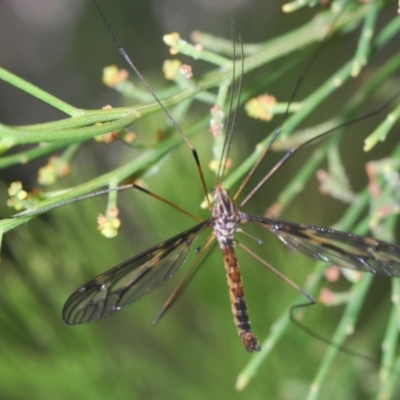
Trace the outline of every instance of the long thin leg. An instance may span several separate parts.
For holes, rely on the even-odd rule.
[[[274,173],[300,149],[319,139],[323,138],[333,132],[339,129],[347,126],[352,125],[371,117],[379,113],[391,103],[395,99],[400,96],[400,91],[399,91],[382,105],[376,109],[370,112],[364,114],[350,121],[347,121],[327,131],[296,146],[287,152],[264,177],[248,194],[245,199],[241,201],[240,206],[241,207],[247,203],[254,195],[266,182]],[[274,134],[275,139],[278,134]],[[267,149],[271,146],[268,144]]]
[[[280,135],[283,126],[288,116],[291,104],[293,103],[297,95],[305,77],[307,76],[309,71],[313,64],[318,54],[321,50],[324,44],[330,36],[337,21],[340,17],[342,13],[339,13],[333,21],[328,30],[325,36],[320,43],[308,61],[300,76],[298,78],[288,103],[280,125],[273,134],[267,146],[249,172],[241,184],[238,190],[233,197],[233,200],[236,200],[245,188],[259,166],[265,158],[269,150],[276,139]],[[240,204],[243,205],[247,200],[248,195],[245,201]],[[342,12],[345,10],[343,8]]]
[[[236,241],[237,245],[247,252],[249,254],[254,258],[273,272],[280,278],[285,282],[288,284],[307,298],[312,304],[316,304],[316,300],[309,294],[305,291],[298,285],[292,281],[266,261],[260,257],[246,246],[241,243]]]
[[[199,262],[203,259],[204,254],[208,251],[215,239],[215,235],[211,235],[208,239],[206,243],[198,254],[195,260],[175,289],[164,304],[162,308],[151,324],[156,325],[162,317],[171,307],[184,291],[190,281],[194,276],[198,269],[201,264]]]
[[[192,218],[199,222],[203,222],[202,219],[186,210],[174,203],[157,194],[146,189],[138,185],[133,183],[113,188],[106,189],[92,193],[81,196],[74,199],[65,201],[57,204],[42,208],[39,210],[30,210],[24,211],[13,216],[14,218],[26,216],[30,216],[40,214],[62,206],[73,203],[90,198],[95,197],[102,195],[107,194],[113,191],[121,191],[129,189],[136,189],[141,191],[161,201],[175,209]]]
[[[120,44],[117,38],[96,1],[97,0],[93,0],[93,2],[100,15],[119,51],[124,58],[132,69],[155,100],[178,132],[185,141],[191,150],[196,164],[202,185],[208,204],[210,210],[212,206],[207,196],[208,192],[202,168],[200,162],[198,154],[196,150],[188,138],[184,133],[178,124],[163,104],[147,82],[142,75],[123,48]]]

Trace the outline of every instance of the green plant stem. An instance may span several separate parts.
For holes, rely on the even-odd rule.
[[[80,139],[92,137],[112,131],[117,131],[131,124],[142,116],[159,110],[158,104],[154,102],[148,105],[131,108],[121,108],[109,110],[92,111],[82,110],[67,107],[68,112],[75,116],[68,120],[36,125],[25,127],[9,127],[0,123],[0,139],[6,140],[13,145],[50,141]],[[246,58],[244,64],[244,73],[251,71],[299,48],[323,38],[326,30],[320,28],[322,23],[329,25],[334,16],[328,12],[322,14],[316,23],[315,20],[287,36],[284,40],[272,40],[266,43],[263,51]],[[186,89],[162,102],[168,108],[188,98],[196,95],[199,91],[203,91],[213,87],[219,86],[220,82],[230,78],[232,73],[232,67],[227,68],[223,71],[215,71],[197,83],[196,87]],[[344,16],[340,24],[335,25],[335,29],[340,30],[348,23],[352,24],[364,15],[366,8],[360,7]],[[37,88],[20,78],[15,77],[12,82],[27,92],[37,97]],[[61,107],[52,96],[40,90],[39,96],[41,100],[45,99],[48,104]],[[8,77],[7,71],[3,70],[2,77]],[[100,122],[104,124],[97,126],[89,126]],[[237,69],[237,74],[240,75],[240,69]]]
[[[396,366],[396,360],[398,359],[397,350],[397,345],[399,337],[399,318],[398,303],[394,303],[394,307],[392,307],[392,311],[387,325],[385,337],[382,342],[382,353],[383,351],[382,363],[379,377],[380,383],[377,398],[382,399],[391,399],[397,383],[398,370],[394,369]],[[392,298],[396,297],[400,295],[400,280],[397,279],[392,281]],[[392,379],[395,375],[396,379]]]
[[[26,164],[34,160],[39,159],[53,153],[70,145],[75,144],[83,143],[91,139],[86,139],[85,141],[79,142],[75,140],[63,141],[59,141],[50,143],[30,149],[21,151],[16,154],[0,157],[0,169],[8,167],[17,164]]]
[[[338,326],[332,338],[333,346],[330,346],[311,385],[307,400],[314,400],[319,398],[320,393],[323,383],[326,378],[335,358],[340,350],[340,347],[349,334],[353,333],[356,320],[359,314],[364,301],[364,299],[373,279],[373,275],[369,274],[365,274],[360,280],[353,285],[350,291],[351,295],[350,299],[347,303],[346,308],[342,316]]]
[[[110,181],[116,180],[120,182],[136,173],[147,169],[176,147],[183,143],[179,137],[174,137],[161,143],[154,149],[148,150],[144,152],[136,159],[110,172],[97,177],[87,182],[77,186],[53,198],[45,200],[35,205],[35,208],[38,212],[32,215],[26,216],[21,215],[15,218],[4,219],[0,221],[0,232],[4,233],[28,221],[41,213],[59,206],[63,205],[73,199],[86,194],[94,192],[105,186],[109,185]],[[189,137],[205,126],[206,118],[192,127],[188,132]]]
[[[55,97],[34,85],[21,78],[10,72],[1,67],[0,68],[0,79],[23,91],[40,100],[45,103],[46,103],[70,116],[77,116],[82,115],[82,110],[81,110],[70,105]]]
[[[371,42],[380,7],[380,3],[377,1],[370,4],[368,12],[365,18],[356,53],[352,63],[352,70],[351,75],[354,77],[358,76],[361,71],[362,67],[366,65],[368,59],[371,46]]]

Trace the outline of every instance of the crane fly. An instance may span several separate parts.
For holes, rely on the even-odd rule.
[[[288,152],[237,207],[235,202],[272,144],[280,132],[280,128],[276,131],[264,152],[232,199],[222,184],[236,120],[236,111],[231,118],[228,118],[225,141],[219,166],[215,187],[211,193],[215,202],[213,206],[209,203],[211,214],[210,218],[179,234],[127,260],[84,284],[69,297],[63,308],[63,319],[67,325],[81,324],[101,319],[113,314],[146,295],[172,277],[184,263],[195,240],[205,229],[212,230],[209,238],[200,253],[216,241],[221,249],[228,281],[232,309],[237,330],[247,352],[260,351],[261,347],[257,338],[251,327],[241,276],[234,246],[239,246],[259,260],[248,248],[235,239],[235,233],[241,230],[240,226],[251,222],[269,230],[290,248],[316,259],[354,270],[368,272],[378,276],[389,277],[400,277],[400,246],[371,238],[320,227],[304,225],[246,213],[240,209],[275,171],[299,149],[316,138],[310,140],[297,146]],[[146,82],[119,44],[97,4],[94,0],[95,5],[99,11],[120,51],[172,122],[192,150],[204,189],[205,185],[198,157],[195,149]],[[156,322],[177,297],[187,282],[193,266],[157,317]],[[239,106],[241,83],[240,79],[236,108]],[[273,269],[265,260],[261,262]],[[321,137],[330,132],[325,132],[317,138]],[[147,190],[134,185],[139,190]],[[232,110],[232,93],[230,110]]]

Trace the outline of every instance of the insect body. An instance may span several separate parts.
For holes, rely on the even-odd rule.
[[[212,194],[215,200],[215,206],[208,205],[212,214],[209,220],[203,221],[190,229],[175,236],[122,263],[93,279],[75,291],[66,302],[63,311],[63,318],[66,324],[73,325],[94,321],[110,315],[141,298],[172,277],[185,261],[193,243],[197,236],[206,229],[213,229],[208,244],[216,240],[222,252],[229,285],[231,302],[236,325],[244,346],[248,352],[261,349],[258,339],[251,329],[239,267],[235,252],[235,244],[239,245],[251,254],[249,250],[233,237],[241,225],[251,222],[266,228],[277,236],[289,247],[314,258],[346,268],[368,272],[378,276],[389,277],[400,277],[400,246],[370,238],[325,228],[303,225],[245,213],[233,203],[248,182],[259,162],[258,161],[232,200],[221,184],[231,144],[236,114],[235,112],[227,130],[215,186]],[[316,139],[315,138],[290,150],[262,181],[239,205],[243,206],[268,178],[275,171],[303,145]],[[182,137],[190,146],[197,164],[204,188],[204,181],[196,151],[145,81],[144,83],[168,116],[174,123]],[[112,34],[121,52],[138,75],[144,81],[138,71]],[[261,160],[280,132],[278,128],[261,158]],[[170,301],[179,295],[180,286]],[[147,191],[135,185],[139,190]],[[327,132],[318,137],[325,136]]]
[[[250,352],[261,349],[257,339],[251,328],[244,293],[242,281],[234,248],[235,241],[234,235],[239,225],[247,222],[249,218],[247,214],[240,212],[229,197],[226,190],[217,185],[213,192],[215,203],[211,219],[200,224],[119,265],[84,285],[71,295],[64,307],[63,314],[64,321],[68,324],[77,324],[96,320],[114,313],[123,307],[140,298],[171,277],[184,262],[193,241],[205,227],[212,227],[214,236],[217,240],[222,251],[229,285],[231,302],[237,328],[245,348]]]
[[[233,314],[235,318],[235,322],[240,336],[245,347],[250,353],[254,350],[259,351],[261,348],[255,335],[251,329],[244,293],[242,281],[236,256],[234,249],[234,235],[239,224],[247,222],[248,218],[246,214],[240,212],[229,197],[226,190],[217,185],[213,193],[216,200],[215,206],[212,215],[214,234],[223,253],[224,263],[227,275]]]
[[[372,273],[377,276],[392,277],[400,277],[400,246],[369,238],[325,228],[303,225],[244,213],[237,208],[229,197],[226,190],[217,185],[213,193],[216,201],[211,218],[176,236],[128,260],[88,282],[72,294],[65,304],[63,311],[64,322],[71,325],[94,321],[103,318],[116,312],[147,294],[173,276],[184,262],[194,240],[206,228],[211,227],[222,251],[229,285],[232,308],[238,332],[247,351],[260,350],[261,348],[255,335],[251,329],[239,267],[234,248],[235,242],[234,235],[241,223],[253,222],[269,230],[278,236],[286,245],[311,257],[343,267]]]

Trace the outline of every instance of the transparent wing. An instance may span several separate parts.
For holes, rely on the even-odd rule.
[[[248,215],[249,220],[254,222],[268,229],[279,237],[286,245],[295,250],[303,253],[320,260],[335,264],[341,267],[372,273],[379,276],[390,277],[400,277],[400,246],[395,245],[368,237],[363,237],[356,235],[325,228],[309,226],[305,225],[271,219],[252,215]]]
[[[161,243],[138,255],[120,264],[90,281],[75,291],[66,302],[63,309],[63,319],[66,324],[73,325],[94,321],[103,318],[116,312],[147,294],[173,276],[183,263],[194,240],[205,227],[209,226],[210,222],[206,221],[166,241]]]

